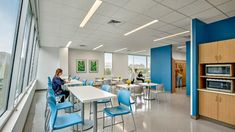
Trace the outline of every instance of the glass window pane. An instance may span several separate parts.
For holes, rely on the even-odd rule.
[[[16,39],[15,40],[17,26],[19,13],[20,4],[20,0],[1,0],[0,3],[0,115],[6,110],[7,98],[9,90],[9,87],[11,75],[12,71],[11,72],[12,66],[12,62],[14,54],[14,43]]]
[[[146,75],[146,64],[147,60],[146,62],[146,56],[134,56],[134,68],[137,69],[139,70],[137,71],[142,71],[144,75],[145,73]]]
[[[104,75],[111,75],[112,73],[112,53],[104,53],[105,63],[105,68]]]
[[[134,56],[132,55],[128,55],[128,70],[131,71],[134,69]]]
[[[25,25],[24,30],[24,35],[22,48],[21,52],[20,61],[19,68],[20,66],[18,77],[17,86],[19,87],[17,87],[15,96],[17,99],[18,95],[22,92],[23,79],[23,75],[25,68],[26,55],[28,47],[29,41],[30,31],[32,16],[31,11],[29,6],[28,11],[28,12]]]

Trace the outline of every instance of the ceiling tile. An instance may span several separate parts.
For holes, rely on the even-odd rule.
[[[137,16],[138,15],[140,14],[130,11],[129,11],[125,9],[121,9],[119,10],[114,14],[112,18],[123,22],[124,23],[131,19],[132,18]]]
[[[123,7],[129,10],[135,11],[136,12],[141,13],[147,9],[148,9],[154,6],[156,3],[151,0],[131,0]]]
[[[172,12],[174,11],[166,7],[159,4],[154,5],[156,6],[151,7],[151,8],[144,11],[143,14],[144,14],[153,18],[157,19],[163,16]]]
[[[197,0],[163,0],[162,2],[164,5],[169,7],[173,9],[178,9],[183,7]]]
[[[203,11],[212,7],[212,6],[205,1],[203,0],[198,0],[194,2],[193,3],[186,6],[178,10],[180,12],[187,15],[187,16],[191,16],[192,15]]]
[[[112,4],[103,2],[96,12],[94,13],[99,14],[100,14],[104,16],[112,17],[114,13],[115,13],[121,8],[116,6],[115,6]]]
[[[180,20],[172,23],[172,24],[177,26],[180,27],[184,27],[190,25],[192,19],[186,17],[186,18]]]
[[[224,12],[229,12],[235,10],[235,0],[233,0],[231,1],[218,6],[218,8]]]
[[[159,19],[164,22],[171,23],[185,18],[185,16],[181,14],[176,12],[173,12],[169,14]]]
[[[208,19],[203,20],[204,22],[209,23],[215,22],[221,20],[228,18],[224,15],[222,14],[220,15],[218,15]]]
[[[227,2],[232,0],[207,0],[214,5],[217,5],[215,6],[226,3]]]
[[[205,20],[210,18],[214,18],[213,17],[223,14],[221,12],[214,8],[211,8],[203,12],[193,15],[192,16],[193,18],[197,18],[201,20]]]
[[[227,12],[225,13],[231,17],[235,16],[235,10],[233,10],[229,12]]]
[[[113,4],[114,5],[123,7],[129,0],[101,0],[105,3]]]
[[[139,15],[135,17],[134,17],[127,22],[130,23],[131,23],[141,26],[150,22],[154,20],[155,19],[152,19],[143,15]]]

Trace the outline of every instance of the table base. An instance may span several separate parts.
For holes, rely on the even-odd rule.
[[[84,120],[83,131],[89,130],[89,129],[93,128],[94,124],[94,122],[90,120]],[[81,130],[81,126],[79,123],[78,127],[78,131],[76,130],[72,131],[75,132],[80,132]],[[76,129],[76,126],[73,127]]]

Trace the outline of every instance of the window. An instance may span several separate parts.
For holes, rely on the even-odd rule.
[[[25,66],[26,62],[26,58],[29,42],[30,31],[31,25],[32,16],[30,7],[28,7],[28,9],[26,21],[24,29],[24,35],[22,48],[21,52],[20,61],[19,68],[20,66],[17,82],[17,87],[15,97],[16,99],[22,91],[24,79],[24,75],[26,64]]]
[[[104,75],[112,75],[112,53],[104,53],[104,60],[105,64]]]
[[[148,61],[148,57],[150,56],[142,56],[132,55],[128,55],[128,68],[129,70],[138,69],[138,71],[142,71],[145,76],[149,76],[150,67],[148,66],[150,66],[150,62]]]
[[[19,20],[18,15],[19,17],[20,1],[18,0],[3,0],[1,1],[0,2],[0,49],[0,114],[1,116],[6,109],[6,108],[8,100],[8,96],[10,89],[10,83],[12,71],[13,61],[15,49],[16,32],[18,28],[17,24]]]

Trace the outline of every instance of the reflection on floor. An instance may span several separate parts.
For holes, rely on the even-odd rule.
[[[230,128],[225,127],[208,121],[202,119],[196,120],[190,118],[190,97],[185,96],[185,92],[179,93],[178,92],[173,94],[167,94],[167,100],[163,100],[165,99],[160,97],[161,100],[158,104],[156,100],[154,101],[146,101],[138,104],[136,111],[134,111],[135,120],[137,127],[137,131],[142,132],[201,132],[234,132],[235,130]],[[46,92],[36,92],[35,95],[32,106],[30,110],[24,130],[24,132],[43,132],[44,130],[43,126],[44,121],[45,95]],[[133,123],[131,119],[131,116],[127,115],[128,116],[124,116],[125,126],[125,131],[133,130]],[[114,132],[122,132],[122,124],[114,126]],[[98,131],[102,131],[102,120],[98,120]],[[58,130],[58,132],[73,131],[69,127],[68,129]],[[88,120],[88,116],[89,117],[88,113],[89,107],[85,106],[86,111],[85,113]],[[108,127],[105,131],[106,132],[112,131]],[[111,119],[107,119],[107,123],[109,123]],[[99,109],[102,109],[103,106],[99,106]],[[92,129],[91,129],[86,132],[92,132]],[[102,114],[98,115],[101,116]],[[121,119],[116,119],[119,120]]]

